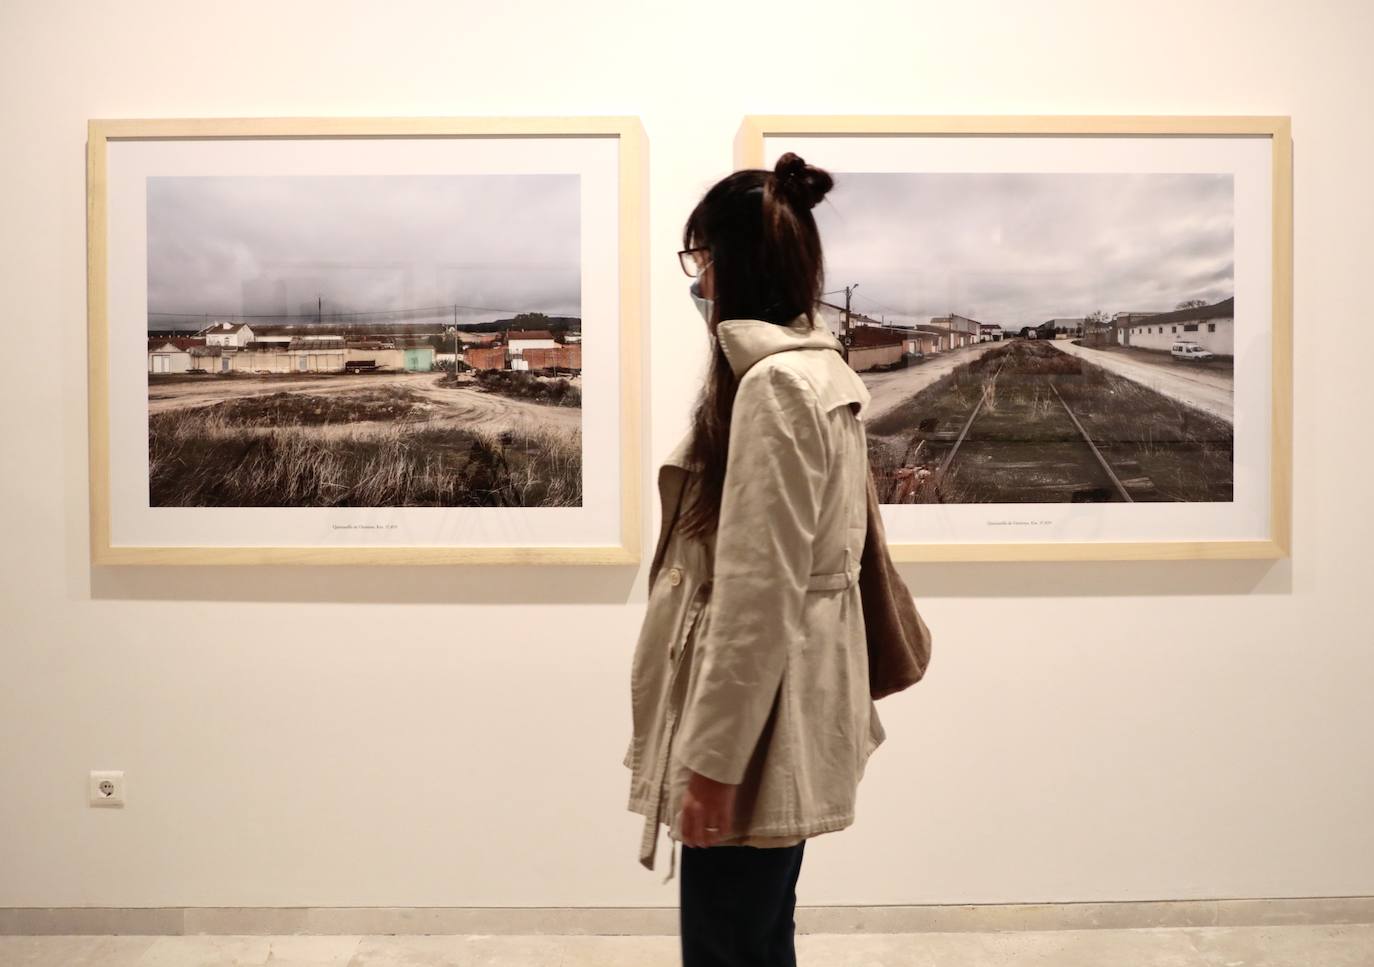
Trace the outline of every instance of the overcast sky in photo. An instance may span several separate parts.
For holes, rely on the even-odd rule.
[[[1082,317],[1093,311],[1170,311],[1183,300],[1219,301],[1234,295],[1233,187],[1231,174],[1031,173],[835,173],[835,187],[815,210],[826,261],[826,289],[856,284],[852,309],[892,321],[925,323],[932,317],[953,313],[1015,329],[1057,317]],[[825,298],[843,306],[843,291]]]
[[[377,311],[458,304],[491,308],[496,311],[460,310],[460,322],[483,321],[525,311],[580,316],[580,194],[578,174],[445,175],[441,176],[243,176],[149,177],[148,182],[148,304],[151,328],[166,320],[151,313],[186,313],[216,316],[314,313],[321,297],[324,313]]]

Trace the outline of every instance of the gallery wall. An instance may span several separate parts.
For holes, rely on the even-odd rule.
[[[748,4],[540,3],[54,3],[20,0],[0,6],[0,269],[8,347],[0,380],[5,536],[0,551],[0,906],[650,906],[675,904],[677,887],[636,864],[641,819],[624,809],[631,662],[657,509],[646,500],[643,568],[90,568],[87,552],[84,141],[88,117],[622,114],[641,116],[651,145],[642,488],[681,432],[706,358],[704,335],[674,255],[689,207],[730,166],[732,137],[743,113],[1291,114],[1295,151],[1294,523],[1291,561],[903,565],[936,638],[928,680],[878,705],[889,737],[870,762],[853,828],[813,839],[797,895],[801,905],[1374,895],[1373,638],[1367,617],[1372,529],[1365,485],[1374,474],[1363,418],[1374,404],[1365,318],[1372,232],[1369,6],[1356,0],[1298,5],[1160,2]],[[124,769],[129,803],[121,810],[86,806],[88,770]]]

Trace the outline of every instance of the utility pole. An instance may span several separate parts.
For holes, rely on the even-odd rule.
[[[843,322],[841,341],[844,347],[844,358],[848,363],[849,352],[851,321],[851,305],[852,291],[858,287],[859,283],[845,286],[845,312]]]
[[[322,296],[317,296],[317,325],[322,323]]]

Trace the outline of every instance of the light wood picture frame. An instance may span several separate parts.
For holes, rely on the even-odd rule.
[[[899,561],[1274,559],[1290,554],[1292,456],[1292,140],[1287,116],[1126,116],[754,115],[744,118],[735,137],[735,167],[770,168],[788,150],[832,174],[836,184],[815,211],[827,262],[822,311],[874,396],[865,419],[891,553]]]
[[[94,565],[636,564],[640,558],[640,396],[647,160],[643,128],[637,117],[240,118],[94,119],[87,126],[90,547]]]

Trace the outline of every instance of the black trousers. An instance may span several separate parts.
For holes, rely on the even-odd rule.
[[[680,932],[683,967],[796,967],[794,932],[795,890],[806,840],[793,846],[768,848],[745,846],[680,847]]]

